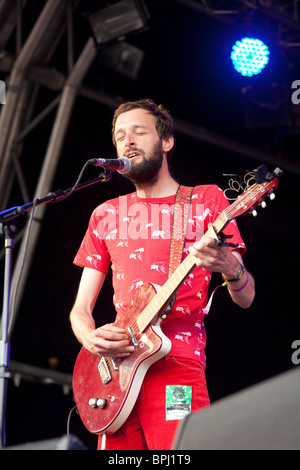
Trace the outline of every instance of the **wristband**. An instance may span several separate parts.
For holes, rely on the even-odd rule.
[[[247,277],[245,282],[242,287],[241,287],[238,289],[233,289],[227,285],[227,287],[230,291],[235,292],[239,292],[243,290],[246,286],[248,284],[249,278],[249,274],[247,271]]]

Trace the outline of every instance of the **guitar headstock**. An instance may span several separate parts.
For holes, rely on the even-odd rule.
[[[247,173],[248,177],[246,181],[246,188],[242,194],[238,196],[232,204],[225,211],[227,216],[231,220],[247,213],[251,213],[255,216],[257,215],[255,208],[259,205],[266,207],[265,198],[268,197],[272,200],[276,197],[274,192],[278,186],[278,180],[283,172],[280,168],[276,168],[272,173],[268,172],[265,165],[262,165],[252,172],[251,173]]]

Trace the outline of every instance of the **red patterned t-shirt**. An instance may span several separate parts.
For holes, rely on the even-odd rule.
[[[112,269],[114,293],[113,299],[118,318],[125,313],[134,292],[142,283],[149,282],[158,285],[163,285],[168,277],[171,232],[175,195],[162,198],[139,198],[135,192],[108,201],[97,207],[92,213],[88,228],[74,261],[76,265],[96,269],[106,274],[111,263]],[[163,331],[173,343],[170,355],[195,359],[206,365],[205,353],[206,337],[203,309],[206,305],[211,272],[203,268],[196,267],[190,274],[179,289],[172,311],[161,325]],[[201,185],[194,188],[192,195],[183,255],[183,259],[189,254],[188,248],[207,231],[209,223],[214,221],[229,204],[221,189],[214,185]],[[237,244],[242,254],[245,252],[245,246],[234,219],[225,228],[225,233],[233,236],[230,241]]]

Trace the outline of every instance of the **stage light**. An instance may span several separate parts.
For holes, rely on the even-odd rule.
[[[144,57],[145,53],[140,49],[124,41],[122,41],[108,46],[99,51],[97,58],[98,62],[103,65],[114,71],[126,76],[133,80],[137,79]]]
[[[144,0],[123,0],[88,15],[87,18],[93,33],[96,44],[99,46],[106,44],[116,39],[120,39],[131,33],[143,30],[147,28],[148,12],[143,1]]]
[[[259,74],[269,62],[269,55],[270,53],[267,45],[263,43],[260,39],[247,37],[245,37],[240,40],[236,41],[232,49],[231,54],[231,58],[234,67],[237,72],[244,76],[252,77],[251,76]]]

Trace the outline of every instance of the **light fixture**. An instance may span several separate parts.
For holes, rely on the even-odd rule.
[[[269,62],[269,54],[270,54],[268,46],[259,39],[257,38],[245,37],[240,40],[236,41],[232,49],[231,54],[231,59],[234,67],[237,72],[244,76],[252,77],[251,76],[259,74]]]
[[[108,43],[116,39],[120,39],[127,36],[128,34],[146,29],[147,25],[148,13],[144,3],[140,0],[122,0],[104,9],[98,10],[86,16],[91,28],[97,47]]]
[[[114,43],[105,47],[100,50],[97,56],[97,62],[107,67],[112,70],[125,76],[133,80],[136,80],[142,64],[144,57],[145,53],[140,49],[124,41],[120,42]]]

